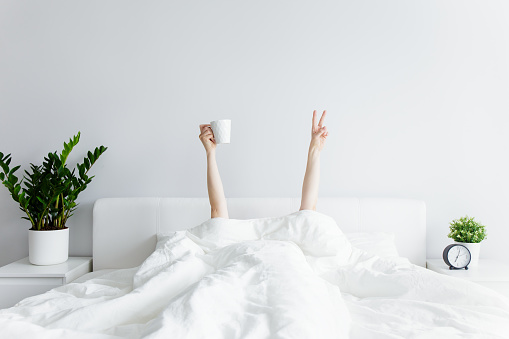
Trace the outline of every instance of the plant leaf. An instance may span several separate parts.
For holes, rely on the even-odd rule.
[[[21,166],[19,165],[17,166],[12,169],[11,168],[10,174],[12,174],[18,170]]]
[[[65,164],[68,157],[70,153],[77,144],[78,144],[80,136],[80,132],[78,132],[77,135],[72,138],[70,138],[69,143],[64,143],[64,148],[59,158],[62,166]]]

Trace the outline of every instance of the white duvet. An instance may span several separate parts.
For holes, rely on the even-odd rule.
[[[444,276],[414,265],[404,258],[381,258],[352,247],[332,218],[313,211],[300,211],[284,217],[247,220],[212,219],[190,230],[159,236],[156,249],[139,268],[94,272],[75,282],[24,300],[14,307],[0,311],[0,338],[294,338],[509,338],[509,299],[473,283]]]

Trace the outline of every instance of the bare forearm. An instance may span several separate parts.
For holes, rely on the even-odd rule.
[[[227,206],[222,183],[217,165],[216,159],[215,152],[207,152],[207,184],[209,199],[211,207],[211,217],[213,218],[217,217],[228,218]]]
[[[300,210],[316,210],[316,206],[318,197],[320,174],[320,151],[316,149],[310,147],[308,154],[308,157],[306,170],[303,183],[301,205]]]

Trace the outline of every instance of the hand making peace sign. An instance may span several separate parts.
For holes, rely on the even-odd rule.
[[[316,149],[321,151],[325,143],[328,133],[326,126],[323,125],[326,114],[326,110],[324,110],[320,119],[317,124],[317,117],[316,110],[313,111],[312,126],[312,136],[311,140],[310,149]]]

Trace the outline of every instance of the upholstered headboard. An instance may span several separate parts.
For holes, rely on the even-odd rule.
[[[182,230],[196,226],[210,218],[210,207],[208,198],[106,198],[95,201],[93,212],[93,271],[108,268],[126,268],[140,265],[146,257],[151,254],[155,247],[157,233]],[[403,199],[338,198],[319,198],[316,211],[332,216],[344,232],[393,232],[396,236],[396,245],[400,255],[408,258],[415,264],[424,266],[426,258],[426,210],[424,201]],[[229,216],[233,219],[248,219],[266,217],[276,217],[292,213],[298,210],[300,205],[300,198],[227,198]]]

